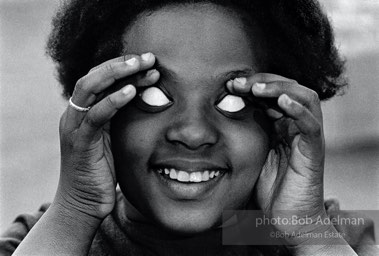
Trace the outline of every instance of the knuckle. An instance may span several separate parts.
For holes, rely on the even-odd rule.
[[[75,141],[76,141],[74,137],[74,132],[71,132],[65,131],[60,134],[60,141],[61,149],[62,153],[64,153],[68,154],[68,152],[72,151],[75,146]]]
[[[75,86],[74,90],[76,93],[79,92],[84,91],[86,87],[87,76],[83,76],[85,77],[81,77],[77,82]]]
[[[72,133],[66,133],[63,135],[61,135],[60,139],[62,152],[64,152],[65,153],[73,150],[75,146],[75,141],[72,135]]]
[[[299,115],[302,119],[303,118],[307,115],[308,115],[308,112],[304,106],[296,106],[298,114],[298,117]]]
[[[60,134],[64,132],[65,131],[66,121],[66,114],[63,114],[60,119],[59,124],[59,130]]]
[[[289,86],[289,85],[287,81],[283,81],[281,80],[277,82],[277,84],[280,89],[284,89],[284,91],[289,91],[287,90]]]
[[[84,119],[84,121],[89,127],[98,128],[98,124],[97,123],[91,116],[92,115],[87,115]]]
[[[61,138],[66,137],[66,135],[70,133],[70,131],[67,126],[68,118],[68,110],[66,110],[62,115],[60,118],[59,123],[59,133]]]
[[[62,128],[64,127],[66,122],[68,110],[66,109],[64,113],[61,115],[59,123],[59,127]]]
[[[103,63],[102,63],[91,68],[87,74],[93,73],[92,72],[97,70],[101,68],[103,67],[101,66],[104,66],[107,62]]]
[[[112,108],[116,107],[116,103],[112,97],[108,96],[105,100],[107,105],[111,108]]]
[[[319,104],[320,102],[320,100],[318,94],[313,90],[309,89],[309,102],[312,104]]]
[[[67,123],[69,123],[68,110],[67,108],[66,110],[62,115],[60,118],[59,123],[59,133],[61,136],[64,135],[69,132],[69,127],[68,129],[69,124]]]
[[[115,68],[113,64],[114,63],[107,63],[109,64],[105,64],[102,68],[103,69],[105,73],[110,73],[111,75],[115,74]]]
[[[320,137],[322,134],[322,128],[321,124],[317,122],[312,128],[312,135],[315,137]]]
[[[278,84],[279,88],[283,89],[284,91],[289,93],[291,90],[292,88],[292,91],[294,87],[298,86],[298,84],[296,80],[292,80],[292,79],[287,81],[283,80],[278,81]]]
[[[259,73],[255,74],[255,76],[256,80],[261,81],[267,81],[269,77],[269,74],[265,73]]]
[[[91,68],[88,73],[90,73],[100,68],[102,66],[96,66],[92,68]]]

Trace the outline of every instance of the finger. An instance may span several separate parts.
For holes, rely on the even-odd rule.
[[[279,80],[284,81],[293,81],[289,79],[275,74],[265,73],[257,73],[247,78],[243,77],[237,78],[233,80],[228,81],[226,85],[229,91],[234,94],[244,97],[261,106],[265,109],[273,109],[267,112],[268,116],[273,119],[277,119],[281,117],[280,110],[278,113],[279,108],[277,106],[277,99],[269,99],[267,96],[264,100],[259,97],[256,97],[252,92],[251,94],[253,85],[264,86],[265,83],[277,81]],[[275,109],[277,111],[271,111]]]
[[[277,119],[282,116],[278,110],[276,103],[276,101],[269,100],[269,98],[277,98],[283,94],[289,95],[292,98],[309,108],[315,115],[318,119],[322,121],[322,115],[319,97],[316,92],[304,86],[300,85],[295,81],[278,75],[265,73],[259,73],[247,78],[237,78],[227,83],[228,89],[232,92],[242,96],[247,96],[250,89],[256,98],[267,98],[265,104],[269,110],[267,113],[271,118]]]
[[[302,154],[308,158],[311,159],[317,158],[322,155],[324,143],[323,142],[323,132],[322,123],[318,121],[314,115],[304,106],[287,95],[283,93],[278,99],[278,104],[285,113],[285,114],[293,119],[295,124],[299,131],[301,136],[299,142],[299,148]]]
[[[78,81],[78,85],[82,84],[82,86],[76,86],[73,96],[71,100],[75,104],[82,107],[91,105],[108,94],[120,89],[120,86],[115,84],[113,90],[104,91],[107,87],[111,85],[118,79],[136,72],[154,65],[155,57],[151,52],[146,54],[142,54],[140,58],[136,55],[127,55],[125,58],[129,64],[123,61],[124,57],[119,57],[108,61],[92,69],[88,75],[81,80],[87,79],[86,82],[80,83]],[[148,86],[154,84],[159,80],[160,74],[155,68],[146,72],[139,74],[133,82],[134,86]],[[86,114],[86,112],[79,112],[70,106],[67,108],[67,116],[66,129],[71,130],[79,127],[81,122]],[[128,68],[121,68],[126,65]],[[132,67],[130,64],[132,59]],[[137,60],[140,60],[138,65]],[[79,102],[77,101],[86,103],[76,103]],[[114,71],[107,72],[107,71],[112,70]],[[118,84],[122,82],[121,80]]]
[[[241,77],[233,80],[229,80],[226,84],[226,86],[229,92],[236,95],[243,97],[262,107],[263,109],[267,109],[271,106],[276,105],[276,99],[274,100],[270,100],[272,102],[267,102],[268,100],[264,101],[256,97],[251,93],[253,83],[251,85],[245,77]]]
[[[284,117],[283,113],[279,110],[278,110],[275,108],[267,108],[266,111],[267,116],[272,120],[278,120]]]
[[[304,86],[300,85],[294,80],[287,81],[281,80],[265,83],[256,83],[252,86],[252,90],[253,94],[257,97],[272,98],[278,98],[280,95],[285,94],[307,107],[312,111],[318,112],[321,110],[320,105],[320,101],[317,93],[314,91]]]
[[[241,96],[247,96],[250,92],[253,84],[249,83],[248,84],[247,78],[243,77],[238,77],[240,78],[236,78],[233,80],[231,80],[226,83],[227,89],[232,93]]]
[[[263,167],[258,180],[256,187],[258,190],[260,194],[259,195],[263,197],[258,199],[262,202],[269,202],[268,197],[269,199],[270,195],[274,192],[274,184],[278,174],[278,158],[275,153],[275,149],[271,149],[266,159],[266,161]]]
[[[86,114],[86,112],[79,112],[75,109],[73,108],[69,105],[67,110],[66,112],[67,120],[65,123],[65,129],[70,130],[72,130],[78,128],[79,126]],[[151,69],[153,70],[150,70],[144,74],[139,76],[134,84],[137,87],[142,87],[149,86],[154,84],[159,80],[160,74],[156,69]],[[107,93],[103,92],[98,94],[98,99],[101,99],[100,100],[107,95],[108,95],[116,91],[121,89],[119,85],[115,85],[113,91],[113,89],[106,92]]]
[[[227,84],[227,88],[233,93],[240,94],[241,96],[245,95],[251,91],[251,88],[254,84],[274,82],[279,80],[286,81],[291,81],[293,80],[275,74],[265,73],[257,73],[247,78],[243,77],[240,77],[233,80],[228,81]]]
[[[278,98],[280,95],[285,94],[308,108],[321,123],[322,121],[322,112],[319,98],[316,92],[306,87],[300,85],[295,81],[279,81],[271,82],[266,84],[264,83],[254,84],[252,88],[252,92],[256,97],[271,98]],[[272,108],[275,109],[275,107]]]
[[[133,81],[133,85],[136,87],[144,87],[149,86],[154,84],[159,80],[160,76],[160,74],[158,70],[156,69],[151,69],[144,73],[137,74],[135,79]]]
[[[277,99],[267,100],[262,100],[256,97],[251,93],[253,86],[265,86],[265,83],[259,81],[277,81],[274,79],[282,79],[290,81],[291,80],[274,74],[260,73],[248,78],[243,77],[237,78],[233,80],[228,81],[226,85],[229,91],[234,94],[245,97],[253,102],[257,103],[263,107],[266,111],[267,116],[272,120],[276,120],[282,118],[283,114],[277,106]]]
[[[140,55],[134,54],[128,54],[121,56],[117,57],[113,59],[108,60],[92,68],[89,72],[89,73],[102,67],[115,62],[125,62],[133,58],[139,58],[139,57],[144,60],[146,60],[153,56],[154,59],[152,60],[156,60],[154,55],[149,55],[152,53],[145,53]],[[147,69],[149,65],[149,62],[145,63],[140,62],[141,66],[141,67]]]
[[[80,137],[82,137],[84,141],[90,142],[91,141],[95,141],[99,138],[95,135],[99,135],[98,131],[102,129],[104,125],[108,123],[111,119],[117,112],[120,109],[133,99],[136,94],[136,88],[132,85],[128,85],[121,89],[111,94],[104,98],[91,109],[84,118],[81,124],[79,129]]]
[[[255,186],[256,194],[257,199],[262,209],[267,209],[275,196],[276,191],[275,190],[278,186],[285,174],[284,168],[282,167],[287,167],[286,159],[283,147],[279,146],[275,151],[275,149],[271,149],[266,159],[266,161],[263,167],[259,177]]]
[[[112,85],[118,80],[135,74],[141,71],[151,68],[155,62],[155,56],[149,52],[140,56],[136,55],[129,55],[125,58],[125,62],[123,57],[119,57],[108,61],[94,68],[86,75],[79,80],[76,85],[73,94],[72,99],[74,103],[80,106],[90,106],[95,102],[97,95]]]
[[[247,79],[243,77],[235,79],[227,83],[227,87],[229,85],[235,93],[245,95],[249,93],[252,89],[253,94],[258,97],[273,98],[278,98],[282,94],[286,94],[304,105],[309,106],[314,103],[318,104],[318,97],[317,93],[310,89],[304,86],[299,85],[296,81],[280,76],[272,74],[263,73],[259,73],[252,76]]]

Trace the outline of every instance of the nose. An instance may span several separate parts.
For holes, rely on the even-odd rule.
[[[196,150],[202,148],[211,146],[217,143],[219,134],[215,125],[211,121],[205,111],[194,109],[192,105],[189,109],[185,110],[178,113],[173,119],[168,129],[167,130],[166,137],[169,142],[174,144],[181,145],[188,149],[192,150]]]

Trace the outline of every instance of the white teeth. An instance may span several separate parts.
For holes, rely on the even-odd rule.
[[[177,180],[184,182],[188,182],[190,178],[190,176],[187,172],[181,171],[178,172]]]
[[[199,172],[192,172],[190,173],[185,171],[177,170],[173,168],[165,168],[163,169],[157,169],[158,173],[163,175],[163,173],[173,180],[177,180],[183,182],[192,182],[196,183],[208,181],[209,180],[215,178],[220,175],[220,171],[210,171],[206,170],[202,172],[198,171]]]
[[[209,171],[205,171],[202,175],[202,181],[208,181],[209,179]]]
[[[195,182],[201,182],[202,180],[202,176],[201,172],[194,172],[190,174],[190,180],[188,181]]]
[[[172,169],[171,168],[170,173],[169,175],[171,179],[177,179],[178,176],[175,170],[176,169]]]

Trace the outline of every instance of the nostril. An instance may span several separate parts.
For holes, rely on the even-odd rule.
[[[218,140],[218,133],[215,127],[212,127],[210,124],[201,122],[183,122],[180,124],[178,124],[169,128],[166,136],[167,140],[171,143],[182,145],[191,150],[195,150],[203,146],[210,146],[216,144]]]

